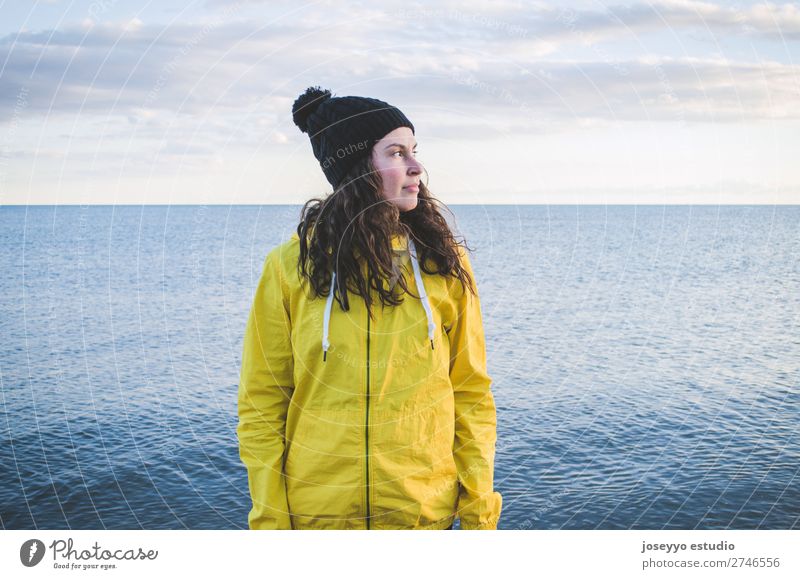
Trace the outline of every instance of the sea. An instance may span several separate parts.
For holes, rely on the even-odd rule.
[[[800,529],[800,206],[654,205],[452,205],[447,219],[469,246],[483,312],[489,372],[497,408],[495,488],[504,497],[499,529]],[[266,254],[295,231],[300,206],[73,206],[0,206],[0,336],[0,525],[5,529],[246,529],[250,500],[246,471],[238,456],[236,397],[245,322]]]

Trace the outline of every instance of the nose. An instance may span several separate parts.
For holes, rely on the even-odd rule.
[[[417,175],[419,174],[424,170],[421,164],[416,158],[410,157],[407,164],[408,168],[408,173],[411,175]]]

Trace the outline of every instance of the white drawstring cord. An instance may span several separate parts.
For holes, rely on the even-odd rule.
[[[333,301],[336,275],[334,270],[331,277],[331,284],[329,294],[327,298],[324,315],[323,324],[323,337],[322,341],[323,353],[323,361],[326,361],[326,356],[330,345],[328,337],[329,333],[329,325]]]
[[[426,314],[428,334],[432,349],[434,349],[434,339],[435,325],[431,307],[422,277],[419,265],[417,259],[416,249],[412,239],[409,238],[408,243],[411,260],[419,296]],[[326,361],[327,353],[330,346],[329,339],[329,327],[332,308],[336,276],[335,272],[332,272],[331,281],[331,285],[325,308],[323,322],[323,336],[322,340],[323,356],[323,361]]]
[[[431,344],[432,349],[434,349],[434,337],[435,325],[431,308],[418,263],[416,249],[413,241],[409,237],[408,242],[410,254],[419,296],[425,311],[428,322],[428,334]]]

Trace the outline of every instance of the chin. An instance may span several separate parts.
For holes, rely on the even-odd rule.
[[[411,199],[404,199],[395,204],[401,212],[405,212],[410,211],[416,208],[418,204],[418,199],[415,195],[415,197]]]

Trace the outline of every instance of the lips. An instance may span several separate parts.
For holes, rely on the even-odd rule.
[[[403,188],[404,189],[415,192],[419,192],[419,186],[417,185],[410,185]]]

